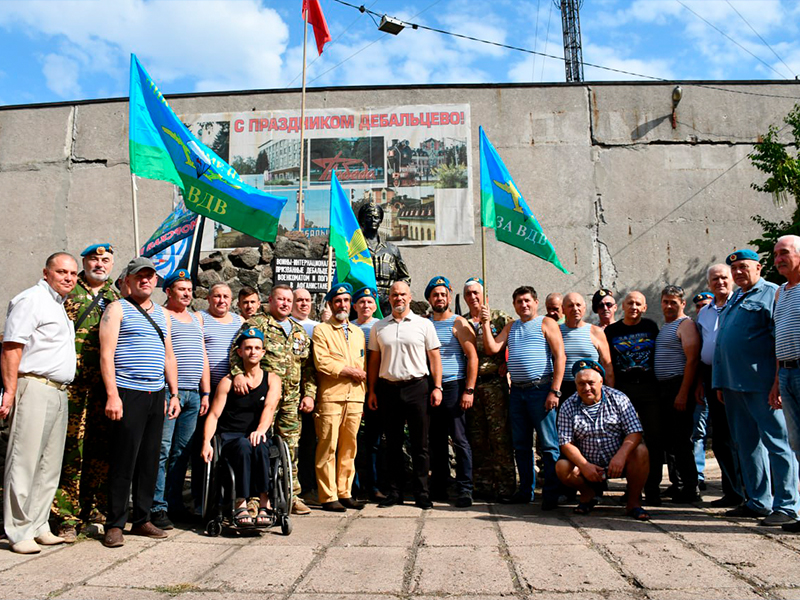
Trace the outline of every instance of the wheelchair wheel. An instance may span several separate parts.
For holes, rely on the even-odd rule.
[[[274,508],[277,514],[282,517],[288,515],[291,509],[292,489],[292,464],[288,446],[284,440],[278,438],[278,451],[279,455],[275,471],[274,482],[274,497],[275,499]],[[281,525],[283,529],[283,523],[281,520]]]
[[[222,524],[216,520],[212,520],[207,523],[206,528],[206,534],[211,537],[215,537],[219,536],[222,530]]]
[[[291,521],[289,517],[284,515],[280,519],[281,532],[285,536],[291,535],[292,530],[292,525]]]

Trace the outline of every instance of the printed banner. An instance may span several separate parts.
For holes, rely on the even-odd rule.
[[[472,186],[469,151],[471,146],[469,105],[423,105],[368,109],[323,109],[306,111],[304,160],[305,232],[307,236],[328,235],[331,175],[335,172],[356,214],[362,204],[372,201],[383,207],[384,216],[379,235],[397,245],[468,244],[474,241]],[[279,234],[298,228],[298,197],[300,165],[300,110],[184,115],[180,118],[195,136],[231,165],[250,186],[287,199],[278,228]],[[204,231],[203,250],[256,245],[258,240],[219,224]]]

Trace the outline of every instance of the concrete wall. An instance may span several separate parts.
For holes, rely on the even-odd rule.
[[[788,218],[792,209],[776,209],[769,196],[752,191],[751,182],[764,180],[746,159],[754,141],[773,124],[778,124],[800,98],[800,83],[683,84],[683,99],[677,109],[677,129],[671,126],[671,95],[674,84],[602,84],[514,86],[460,86],[309,90],[307,107],[377,107],[410,104],[465,102],[471,105],[472,149],[475,213],[479,214],[478,125],[483,125],[571,274],[566,276],[545,262],[495,241],[493,232],[487,233],[487,278],[492,304],[510,310],[510,292],[520,284],[533,284],[542,295],[551,291],[591,293],[601,285],[615,290],[644,289],[651,299],[651,312],[658,312],[656,292],[667,282],[682,284],[690,293],[702,287],[706,267],[758,235],[759,229],[750,218],[756,213],[770,219]],[[4,218],[0,233],[0,306],[39,277],[45,256],[58,249],[77,253],[89,243],[108,240],[118,247],[116,272],[134,253],[128,156],[127,101],[112,101],[0,109],[0,197]],[[476,224],[476,243],[471,246],[403,247],[418,298],[430,276],[445,274],[457,285],[481,271],[480,232]],[[178,114],[298,108],[300,95],[294,91],[174,97],[169,101]],[[139,180],[140,237],[145,240],[167,213],[173,197],[170,184]]]

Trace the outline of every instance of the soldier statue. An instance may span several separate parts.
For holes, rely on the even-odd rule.
[[[384,217],[384,211],[382,207],[374,203],[370,202],[361,206],[358,212],[358,221],[368,245],[375,269],[377,288],[379,295],[381,310],[384,315],[391,314],[391,308],[388,302],[388,295],[391,285],[397,281],[403,281],[410,285],[411,281],[409,272],[396,245],[381,240],[378,231]]]

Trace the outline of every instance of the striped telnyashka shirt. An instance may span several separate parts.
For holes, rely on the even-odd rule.
[[[453,328],[456,318],[456,314],[448,319],[441,321],[431,320],[434,326],[436,333],[441,345],[440,351],[443,374],[442,381],[445,382],[455,381],[466,378],[466,362],[464,354],[459,341],[453,333]]]
[[[230,360],[229,353],[235,337],[243,322],[242,318],[238,315],[231,313],[232,323],[221,323],[206,311],[202,311],[204,340],[209,363],[211,383],[212,389],[230,372]]]
[[[165,386],[165,345],[150,322],[126,299],[119,300],[123,314],[114,360],[117,385],[122,388],[152,392],[162,390]],[[164,309],[156,304],[149,314],[165,336],[167,335],[167,323]]]
[[[527,322],[517,320],[513,322],[508,336],[508,370],[513,383],[525,383],[552,374],[553,370],[551,351],[542,331],[542,323],[545,316],[539,316]]]
[[[785,282],[780,288],[777,302],[774,311],[776,354],[777,359],[783,361],[800,359],[800,285],[796,285],[789,289]]]
[[[572,372],[572,367],[575,362],[587,359],[597,361],[600,355],[594,345],[591,335],[591,325],[586,324],[582,327],[574,328],[570,328],[565,324],[561,324],[560,327],[564,343],[564,349],[566,357],[566,362],[564,378],[565,381],[575,381]]]
[[[663,325],[656,339],[654,363],[654,369],[657,380],[661,381],[683,375],[686,363],[686,358],[681,341],[677,334],[680,324],[690,317],[684,317]]]
[[[171,322],[171,340],[178,367],[178,388],[184,390],[198,390],[203,370],[203,331],[196,316],[190,313],[191,323],[183,323],[170,314]]]

